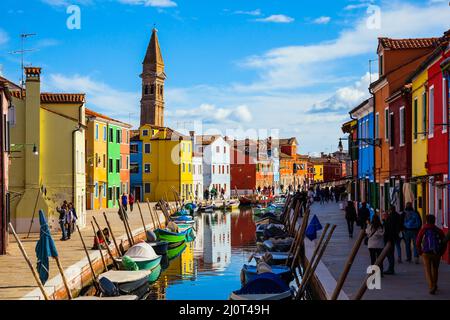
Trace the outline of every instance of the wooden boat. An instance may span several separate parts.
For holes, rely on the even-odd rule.
[[[167,252],[167,256],[169,260],[171,260],[177,257],[181,254],[183,253],[186,248],[186,244],[184,241],[182,244],[176,247],[172,248],[170,248]]]
[[[232,292],[230,296],[230,300],[288,300],[292,299],[293,292],[286,283],[282,281],[280,277],[272,273],[263,273],[258,275],[254,280],[248,282],[240,289]]]
[[[179,215],[181,216],[176,216],[172,218],[172,222],[173,221],[176,223],[180,222],[182,223],[186,222],[193,221],[193,220],[192,216],[188,215]]]
[[[133,270],[134,266],[131,261],[135,263],[139,270],[151,270],[160,264],[161,259],[161,255],[157,255],[151,245],[145,242],[141,242],[136,244],[129,248],[124,257],[114,259],[121,264],[123,268],[129,270]],[[128,262],[127,258],[132,260]]]
[[[253,197],[244,196],[240,196],[239,198],[239,202],[241,206],[247,206],[251,205],[255,203],[255,199],[251,198]]]
[[[278,239],[272,239],[265,240],[262,244],[267,251],[274,252],[285,252],[289,251],[291,247],[294,240],[294,238],[290,237],[286,237],[288,238]]]
[[[264,258],[267,253],[269,253],[271,257],[268,261],[265,261],[270,265],[285,265],[293,260],[293,256],[291,253],[285,252],[271,252],[267,251],[269,252],[260,252],[253,254],[253,257],[257,262]]]
[[[258,224],[256,228],[256,237],[258,241],[263,241],[267,239],[272,237],[275,238],[282,237],[282,238],[287,236],[287,234],[285,230],[285,226],[282,224]]]
[[[117,270],[111,270],[104,273],[99,276],[99,283],[102,293],[106,296],[128,295],[132,294],[136,295],[140,297],[148,290],[148,279],[152,271],[150,270],[129,271]]]
[[[170,243],[178,243],[186,241],[191,236],[192,232],[192,226],[188,226],[190,227],[184,229],[184,230],[177,233],[169,231],[170,230],[165,229],[161,229],[159,228],[154,230],[154,231],[157,236],[158,240],[162,241],[166,241]]]
[[[154,242],[147,242],[148,244],[152,246],[154,250],[157,255],[165,255],[168,249],[169,242],[165,241],[158,241]]]
[[[293,276],[291,269],[287,266],[283,266],[273,265],[275,266],[271,266],[272,270],[272,274],[273,273],[278,276],[287,284],[288,284],[294,279]],[[244,274],[244,283],[255,280],[258,276],[257,270],[257,266],[252,265],[244,264],[242,270]]]
[[[265,224],[282,224],[282,221],[281,221],[277,218],[270,215],[266,215],[256,220],[255,223],[256,225]]]
[[[152,268],[152,273],[149,275],[148,279],[148,283],[153,283],[158,280],[160,275],[161,275],[162,269],[162,268],[161,264],[160,264],[153,269]]]
[[[100,296],[102,297],[94,296],[82,296],[72,299],[75,300],[84,300],[88,301],[105,300],[110,300],[117,301],[124,300],[128,301],[133,300],[137,300],[140,298],[136,295],[119,295],[121,296],[107,297]]]

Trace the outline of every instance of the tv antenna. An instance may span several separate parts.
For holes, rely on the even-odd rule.
[[[24,74],[24,54],[25,52],[29,52],[36,51],[35,49],[24,49],[24,43],[25,39],[32,36],[36,36],[36,34],[34,33],[23,33],[25,34],[20,34],[21,40],[21,50],[17,50],[9,53],[12,54],[20,54],[21,56],[21,93],[23,94]]]

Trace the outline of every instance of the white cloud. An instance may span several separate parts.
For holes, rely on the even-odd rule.
[[[271,15],[267,17],[258,19],[255,19],[255,21],[264,22],[283,23],[290,23],[294,21],[294,18],[281,14],[274,14],[276,15]]]
[[[396,4],[381,8],[381,29],[369,29],[366,24],[366,17],[359,19],[352,28],[344,30],[334,39],[311,45],[296,45],[276,48],[272,49],[261,55],[248,57],[241,65],[257,70],[260,80],[250,84],[240,85],[240,89],[244,90],[291,89],[316,84],[317,79],[329,77],[329,68],[340,59],[347,59],[365,54],[376,54],[377,37],[385,35],[393,38],[439,36],[448,28],[448,6],[444,4],[427,7],[404,4]],[[326,69],[322,63],[329,63]],[[331,77],[331,81],[336,80]]]
[[[95,81],[91,77],[87,76],[76,75],[69,77],[59,74],[51,74],[49,78],[49,82],[45,84],[45,88],[52,91],[61,92],[78,92],[86,94],[86,107],[123,121],[128,122],[132,113],[134,121],[130,124],[138,125],[137,121],[139,114],[136,115],[136,110],[139,110],[139,103],[140,93],[136,92],[130,92],[117,90],[102,82]]]
[[[241,10],[235,11],[234,10],[234,14],[240,14],[254,16],[260,16],[262,14],[260,9],[254,9],[256,10],[246,11]]]
[[[247,105],[239,105],[235,107],[227,108],[219,108],[212,104],[203,103],[199,107],[195,108],[181,109],[170,110],[166,110],[166,115],[170,118],[184,120],[188,119],[202,121],[206,123],[221,124],[232,122],[248,122],[252,121],[252,115]]]
[[[177,5],[178,4],[170,0],[118,0],[120,3],[134,5],[142,5],[152,7],[157,7],[161,8],[170,7],[176,7]]]
[[[330,97],[320,102],[314,104],[309,112],[310,113],[335,113],[337,112],[344,113],[355,107],[370,96],[368,89],[370,81],[376,81],[378,78],[378,74],[373,74],[371,75],[367,72],[360,80],[356,81],[353,85],[341,87]]]
[[[344,9],[344,10],[349,11],[357,9],[369,7],[368,6],[372,3],[368,2],[366,3],[353,4],[347,5]]]
[[[8,42],[9,41],[9,37],[7,33],[4,30],[0,29],[0,45],[2,45]]]
[[[72,1],[64,0],[41,0],[42,2],[47,4],[51,6],[57,7],[68,6],[73,4],[88,5],[92,4],[94,0],[70,0]]]
[[[322,16],[313,20],[313,23],[318,24],[328,24],[331,20],[331,18],[327,16]]]

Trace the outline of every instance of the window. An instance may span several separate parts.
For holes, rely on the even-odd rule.
[[[400,109],[399,114],[399,142],[400,146],[404,146],[405,144],[405,120],[406,122],[405,113],[405,108],[403,105]]]
[[[122,169],[123,169],[123,160],[121,155],[120,157],[119,168]]]
[[[113,194],[113,192],[112,187],[108,187],[108,195],[107,199],[110,200],[112,200]]]
[[[131,144],[130,147],[130,153],[133,154],[137,154],[138,152],[138,144]]]
[[[155,88],[154,84],[151,84],[150,87],[150,94],[152,94],[153,96]]]
[[[145,95],[149,94],[149,86],[148,85],[144,85],[144,93]]]
[[[119,173],[120,171],[120,160],[118,159],[116,159],[116,173]]]
[[[97,124],[95,124],[95,140],[97,140],[98,142],[99,136],[99,125]]]
[[[114,131],[111,127],[109,130],[109,142],[114,142]]]
[[[215,165],[213,165],[212,168],[212,172],[214,175],[215,171]]]
[[[129,156],[126,156],[126,162],[125,169],[129,169]]]
[[[390,114],[389,123],[389,127],[390,135],[389,137],[390,147],[394,147],[395,145],[394,141],[395,139],[395,121],[394,114],[392,111]]]
[[[187,146],[188,144],[188,153],[192,152],[191,151],[191,146],[188,142]]]
[[[422,94],[422,139],[424,139],[427,131],[427,96],[425,90]]]
[[[95,182],[94,188],[95,198],[98,198],[98,182]]]
[[[120,129],[116,131],[116,141],[117,143],[121,143],[121,131]]]
[[[144,192],[147,193],[151,193],[151,184],[149,183],[145,183],[144,186]]]
[[[413,110],[413,126],[414,140],[417,140],[418,130],[418,101],[417,96],[415,99],[414,97]]]
[[[379,58],[379,74],[380,76],[383,75],[383,67],[384,69],[383,61],[384,63],[383,59],[383,55],[380,55]]]
[[[182,171],[183,173],[187,171],[185,170],[186,168],[185,167],[185,163],[182,163]]]
[[[227,151],[226,146],[224,146],[223,150],[224,148],[224,153],[226,153],[226,149]]]
[[[144,173],[151,173],[151,165],[150,163],[146,163],[145,165],[144,163]]]
[[[95,160],[94,166],[97,167],[98,167],[98,161],[99,163],[98,159],[99,161],[98,155],[99,154],[95,153],[95,158],[94,162]]]
[[[135,162],[131,162],[130,165],[130,173],[135,174],[139,174],[139,164]]]
[[[103,126],[103,141],[106,142],[107,140],[107,130],[106,126]]]
[[[387,107],[385,110],[385,140],[388,141],[389,139],[389,111]]]
[[[142,135],[144,136],[148,136],[148,131],[149,130],[145,129],[142,131]]]
[[[103,154],[103,168],[106,168],[106,154]]]
[[[378,139],[379,137],[379,113],[376,113],[375,116],[375,138]]]
[[[443,124],[447,124],[448,111],[447,108],[447,86],[446,79],[445,76],[442,80],[442,122]],[[443,125],[442,128],[442,133],[448,132],[447,131],[447,125]]]
[[[146,143],[145,145],[144,143],[144,153],[149,154],[151,153],[151,145],[150,143]]]
[[[188,164],[188,172],[190,173],[192,169],[191,168],[191,164]]]
[[[434,86],[431,86],[429,90],[429,119],[428,123],[429,133],[429,138],[432,138],[434,135]]]
[[[129,144],[129,131],[126,131],[126,143]]]
[[[10,124],[11,127],[15,126],[16,122],[16,110],[14,106],[11,106],[8,111],[8,120]]]
[[[107,187],[106,183],[103,183],[103,188],[102,186],[103,192],[103,197],[106,197]]]
[[[220,151],[220,147],[218,146],[216,146],[216,153],[219,153]]]
[[[196,165],[193,165],[193,173],[195,176],[196,172]]]
[[[227,165],[227,174],[229,174],[229,167],[231,166]]]

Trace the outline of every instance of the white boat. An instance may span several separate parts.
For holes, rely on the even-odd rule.
[[[136,295],[140,296],[141,289],[146,286],[148,287],[148,279],[152,271],[150,270],[126,271],[118,270],[110,270],[100,275],[98,279],[99,279],[100,286],[102,293],[106,296],[128,295],[136,293]],[[117,290],[109,287],[111,283],[115,286]],[[102,280],[104,277],[107,281]]]

